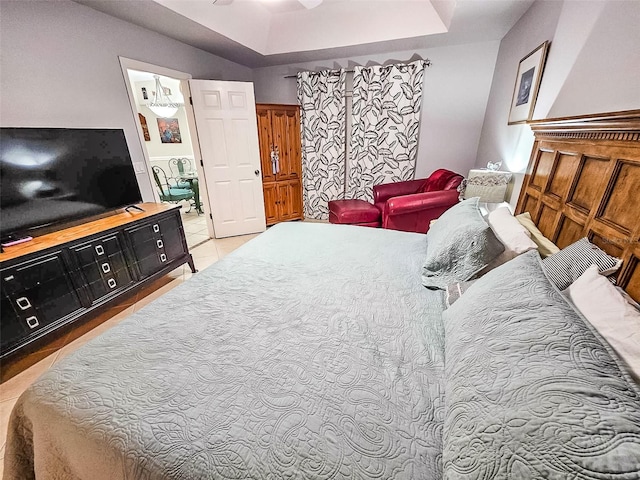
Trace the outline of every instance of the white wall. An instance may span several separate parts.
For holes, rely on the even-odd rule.
[[[3,50],[0,62],[0,90],[2,94],[0,105],[0,121],[2,126],[93,128],[124,128],[133,162],[143,162],[142,147],[138,137],[118,57],[123,56],[192,74],[194,78],[250,81],[252,77],[250,69],[81,5],[67,0],[51,1],[11,1],[1,0],[0,5],[0,42]],[[145,201],[153,201],[152,186],[146,173],[137,176]]]
[[[477,166],[485,166],[488,161],[503,160],[503,169],[522,173],[526,169],[534,139],[532,132],[527,125],[506,125],[519,60],[544,41],[550,40],[551,44],[533,117],[539,119],[634,109],[640,109],[640,1],[593,0],[573,1],[536,2],[501,41],[497,62],[478,151]],[[520,190],[518,184],[509,201],[515,206]],[[519,174],[516,179],[521,182],[523,174]]]
[[[325,68],[351,68],[355,65],[380,64],[394,61],[405,62],[417,55],[431,60],[433,65],[426,70],[416,174],[416,178],[426,177],[437,168],[447,168],[465,174],[475,164],[478,144],[498,51],[499,41],[435,48],[389,54],[337,59],[327,61],[260,68],[253,71],[256,99],[260,103],[275,103],[296,104],[296,79],[283,77],[301,70],[319,70]]]
[[[144,141],[150,157],[166,156],[173,157],[180,157],[193,156],[193,149],[187,121],[186,110],[184,106],[178,108],[178,111],[171,117],[177,119],[180,131],[181,143],[162,143],[157,120],[159,117],[154,114],[148,107],[138,105],[138,111],[145,116],[150,136],[150,141]]]

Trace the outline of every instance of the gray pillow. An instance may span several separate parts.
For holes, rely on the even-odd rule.
[[[443,313],[445,333],[445,363],[444,384],[446,399],[443,433],[443,467],[445,479],[532,478],[559,479],[577,478],[605,480],[637,478],[640,471],[640,392],[615,354],[580,314],[576,312],[546,277],[536,252],[528,252],[489,272],[474,283],[459,300]]]
[[[495,235],[483,217],[478,207],[478,197],[460,202],[442,214],[427,233],[427,257],[423,267],[422,280],[423,285],[429,288],[437,288],[444,289],[450,284],[469,280],[500,254],[504,251],[504,247]]]
[[[592,264],[596,265],[602,275],[610,275],[616,272],[621,266],[622,260],[609,255],[593,244],[585,237],[546,258],[542,262],[548,276],[560,290],[566,289],[584,273]]]

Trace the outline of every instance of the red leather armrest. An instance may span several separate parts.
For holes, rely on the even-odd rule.
[[[425,179],[421,179],[417,180],[414,180],[402,182],[390,183],[377,185],[373,187],[374,203],[382,203],[393,197],[408,195],[417,193],[421,189],[425,182]]]
[[[386,214],[389,216],[411,213],[432,209],[441,209],[443,206],[447,208],[454,205],[458,202],[459,193],[455,190],[444,190],[421,193],[392,198],[387,201],[386,210]]]

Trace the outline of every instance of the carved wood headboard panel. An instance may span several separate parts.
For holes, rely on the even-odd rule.
[[[529,122],[536,138],[515,213],[529,212],[542,233],[562,248],[585,236],[608,253],[623,259],[623,265],[616,278],[616,283],[624,288],[636,301],[640,301],[640,110]]]

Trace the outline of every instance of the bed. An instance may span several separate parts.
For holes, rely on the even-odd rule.
[[[279,224],[114,327],[56,365],[22,395],[12,413],[5,456],[5,479],[214,479],[345,478],[355,479],[526,478],[640,479],[640,389],[615,353],[548,280],[536,252],[524,254],[485,275],[453,305],[446,309],[444,291],[424,288],[419,280],[427,248],[426,235],[344,225]],[[640,291],[640,275],[637,271],[639,222],[614,217],[611,209],[596,203],[587,215],[568,211],[583,192],[580,179],[591,171],[583,148],[593,148],[593,138],[581,138],[569,149],[566,136],[558,150],[551,150],[560,137],[542,137],[541,123],[518,209],[528,209],[544,233],[557,243],[570,242],[569,231],[595,238],[603,228],[626,227],[626,242],[600,242],[606,249],[616,248],[625,262],[617,280],[636,300]],[[627,124],[637,129],[624,139],[599,139],[611,154],[598,150],[598,159],[607,158],[609,180],[601,184],[606,192],[628,189],[617,185],[623,170],[625,182],[637,185],[640,162],[638,111],[616,119],[615,131],[628,133]],[[570,171],[563,158],[577,158]],[[581,226],[567,231],[568,219]],[[592,188],[593,198],[609,198]]]

